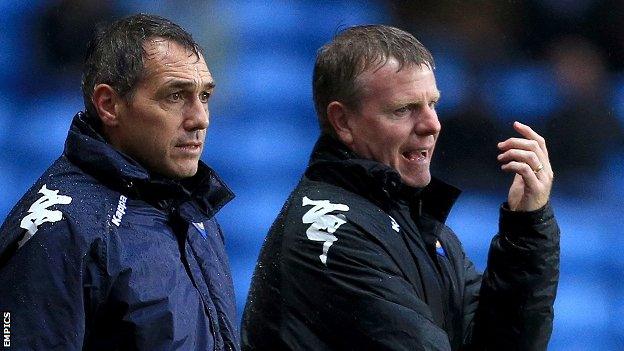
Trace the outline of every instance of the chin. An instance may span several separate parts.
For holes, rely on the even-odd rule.
[[[193,176],[196,175],[197,171],[197,168],[194,168],[194,169],[183,172],[181,172],[178,175],[179,178],[188,178]]]
[[[428,175],[422,175],[411,177],[402,177],[402,181],[406,184],[411,187],[418,188],[422,188],[426,186],[430,183],[431,179],[431,174],[426,174]]]
[[[193,176],[197,173],[198,169],[197,165],[193,166],[195,167],[188,167],[173,169],[169,170],[168,174],[168,178],[169,177],[173,179],[181,179],[188,178]]]

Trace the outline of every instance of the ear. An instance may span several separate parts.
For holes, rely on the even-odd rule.
[[[122,100],[116,92],[114,88],[106,84],[99,84],[95,86],[92,101],[99,116],[104,126],[109,127],[117,126],[119,122],[118,118],[119,104],[123,102]]]
[[[338,139],[346,145],[351,145],[353,142],[353,136],[352,131],[350,127],[348,119],[350,118],[347,107],[343,103],[336,101],[332,101],[327,107],[327,118],[334,130]]]

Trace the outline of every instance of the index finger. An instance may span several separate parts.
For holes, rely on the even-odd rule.
[[[513,125],[515,130],[519,133],[524,137],[533,140],[537,141],[540,148],[547,157],[548,153],[546,146],[545,139],[530,127],[516,120]]]

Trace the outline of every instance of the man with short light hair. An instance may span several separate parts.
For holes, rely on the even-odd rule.
[[[430,176],[430,163],[441,128],[435,107],[440,98],[434,75],[434,60],[428,50],[409,33],[382,24],[348,28],[318,51],[313,80],[314,101],[322,133],[314,149],[305,175],[292,193],[271,229],[260,254],[245,309],[242,328],[242,349],[250,350],[545,350],[551,333],[559,264],[559,231],[549,201],[553,175],[544,139],[527,126],[516,121],[514,128],[519,136],[499,142],[501,169],[516,174],[506,202],[501,206],[499,232],[492,240],[487,268],[483,275],[479,274],[465,254],[459,239],[443,223],[460,191]]]
[[[63,153],[14,207],[0,230],[0,310],[11,312],[11,347],[16,349],[63,350],[97,349],[182,350],[239,350],[233,287],[222,234],[214,214],[234,196],[212,169],[200,161],[209,120],[208,102],[215,85],[200,48],[191,35],[169,20],[156,16],[139,14],[122,19],[99,31],[89,45],[82,84],[86,111],[78,113],[73,119]]]

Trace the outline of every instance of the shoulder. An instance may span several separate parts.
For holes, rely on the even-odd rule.
[[[392,219],[382,209],[366,198],[337,186],[323,182],[313,181],[304,177],[288,198],[276,222],[278,228],[283,229],[286,236],[297,233],[305,232],[308,228],[321,226],[331,233],[339,228],[344,223],[361,233],[378,236],[391,230]]]
[[[114,213],[119,201],[120,194],[111,190],[70,163],[63,155],[53,163],[24,195],[13,208],[0,229],[0,252],[4,251],[7,247],[16,245],[20,248],[33,238],[45,232],[47,242],[65,242],[70,239],[74,245],[85,246],[91,241],[104,232],[108,222],[114,218]]]
[[[377,206],[363,197],[336,186],[321,182],[311,181],[304,178],[291,194],[270,232],[270,241],[278,240],[281,252],[287,257],[298,257],[309,256],[308,258],[325,264],[328,256],[332,256],[332,251],[354,249],[358,252],[367,251],[381,254],[392,250],[398,237],[391,218]]]
[[[285,208],[289,213],[303,217],[306,213],[309,216],[314,213],[343,213],[352,223],[363,225],[369,222],[381,219],[385,222],[388,217],[379,207],[367,199],[359,195],[334,185],[322,182],[314,181],[304,178],[297,187],[291,194]]]

